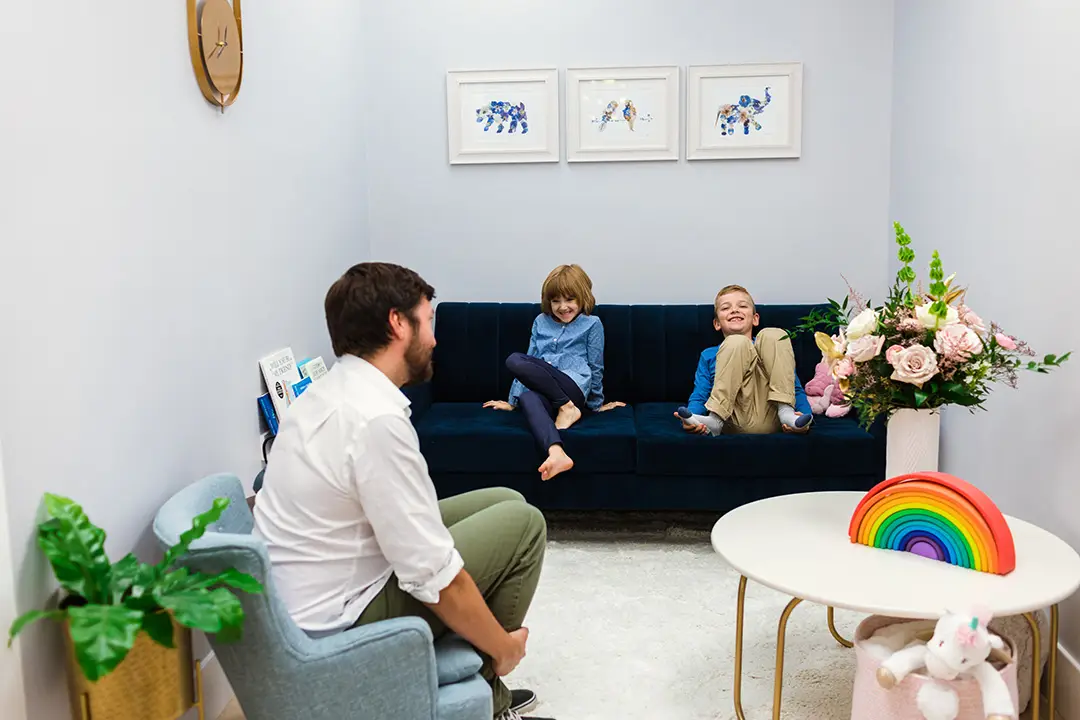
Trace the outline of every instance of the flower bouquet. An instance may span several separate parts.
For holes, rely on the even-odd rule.
[[[894,223],[899,259],[903,264],[883,305],[871,308],[849,285],[849,295],[840,303],[830,299],[826,308],[813,311],[794,332],[811,331],[846,399],[857,411],[861,425],[866,429],[881,415],[888,417],[898,409],[934,409],[951,403],[972,409],[982,408],[992,383],[1000,381],[1013,388],[1017,387],[1018,369],[1044,373],[1066,361],[1072,353],[1046,355],[1040,361],[1026,344],[994,324],[987,325],[964,301],[966,289],[952,287],[956,274],[945,277],[938,251],[933,252],[929,275],[931,281],[928,292],[911,289],[917,275],[910,265],[915,257],[910,238],[899,223]]]

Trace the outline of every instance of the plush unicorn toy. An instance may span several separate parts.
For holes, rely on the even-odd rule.
[[[964,614],[949,612],[938,621],[932,636],[925,645],[920,642],[893,653],[881,666],[877,673],[877,680],[883,688],[892,689],[910,673],[924,667],[931,678],[950,681],[962,676],[971,676],[979,683],[986,720],[1013,720],[1017,717],[1011,695],[1005,682],[988,660],[992,653],[1007,660],[1002,639],[990,633],[987,626],[992,616],[989,611],[978,609]],[[954,720],[959,713],[959,700],[955,691],[944,683],[928,682],[921,687],[916,698],[919,709],[927,720]]]

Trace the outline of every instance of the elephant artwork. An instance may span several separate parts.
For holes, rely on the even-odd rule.
[[[486,123],[483,129],[486,133],[498,119],[496,134],[501,134],[504,130],[508,121],[509,123],[508,134],[514,134],[520,126],[522,136],[528,132],[527,114],[524,101],[515,105],[511,102],[492,100],[488,106],[481,107],[476,110],[476,123]]]
[[[741,95],[737,104],[724,104],[719,109],[713,127],[720,126],[722,135],[728,136],[736,134],[736,126],[742,125],[744,135],[749,135],[751,126],[760,131],[762,127],[756,118],[763,113],[771,101],[770,88],[765,87],[765,102],[747,95]]]

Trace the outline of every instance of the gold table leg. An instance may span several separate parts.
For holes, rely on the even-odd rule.
[[[853,643],[843,638],[836,629],[834,619],[834,608],[828,605],[827,612],[828,626],[831,634],[840,645],[846,648],[853,648]]]
[[[774,688],[773,720],[779,720],[781,709],[785,640],[786,626],[790,615],[794,608],[803,601],[799,598],[793,598],[788,604],[782,614],[778,627],[776,660]]]
[[[738,720],[746,720],[741,699],[741,686],[743,651],[743,635],[747,578],[741,575],[737,599],[736,638],[734,676],[734,706]],[[779,720],[781,709],[784,657],[786,638],[786,628],[788,620],[794,608],[803,601],[799,598],[793,598],[788,604],[782,614],[778,625],[776,659],[774,682],[773,720]]]
[[[1048,717],[1052,720],[1056,720],[1056,683],[1057,665],[1056,660],[1059,637],[1059,628],[1058,605],[1054,604],[1050,609],[1050,649],[1048,660]],[[1040,662],[1041,656],[1041,639],[1034,613],[1025,613],[1024,616],[1032,630],[1033,644],[1032,695],[1031,699],[1032,719],[1040,720],[1041,686]]]
[[[746,720],[741,701],[741,685],[743,638],[744,605],[747,580],[746,576],[740,576],[737,600],[736,639],[734,677],[734,703],[737,720]]]
[[[195,660],[195,691],[196,699],[195,706],[198,710],[197,715],[199,720],[205,720],[205,705],[204,700],[202,668],[200,660]]]

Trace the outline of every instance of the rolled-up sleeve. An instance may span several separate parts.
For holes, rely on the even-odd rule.
[[[388,415],[371,419],[354,456],[354,476],[360,500],[381,549],[394,571],[401,589],[421,602],[431,604],[438,603],[440,593],[462,570],[464,563],[454,544],[452,537],[442,521],[436,495],[412,424],[403,416]]]

